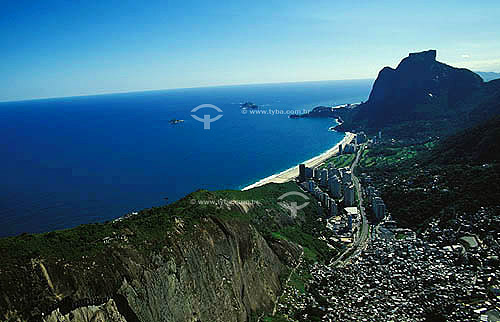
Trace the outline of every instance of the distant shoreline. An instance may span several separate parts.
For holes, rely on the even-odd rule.
[[[282,183],[287,182],[293,179],[299,175],[299,169],[298,164],[284,171],[271,175],[241,189],[243,191],[258,187],[270,183]],[[318,166],[328,159],[336,154],[339,150],[339,146],[351,143],[355,136],[355,133],[346,132],[344,138],[339,142],[331,148],[317,156],[314,157],[304,162],[303,163],[308,167],[313,168]]]

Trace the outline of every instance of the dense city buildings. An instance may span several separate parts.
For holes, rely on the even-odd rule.
[[[389,182],[379,179],[375,180],[364,172],[360,176],[362,187],[354,185],[357,179],[349,167],[337,169],[329,165],[327,174],[328,188],[325,192],[320,187],[324,175],[320,175],[318,181],[310,183],[310,189],[318,198],[328,215],[326,226],[334,234],[326,240],[336,245],[344,245],[345,249],[339,258],[329,264],[316,263],[307,271],[313,278],[307,284],[308,293],[290,293],[291,302],[286,305],[279,304],[278,311],[285,315],[300,312],[307,312],[297,320],[309,320],[309,312],[317,312],[318,321],[386,321],[390,322],[409,321],[439,321],[482,322],[499,321],[500,311],[500,243],[500,215],[500,209],[484,209],[475,214],[455,213],[454,217],[441,220],[437,217],[424,225],[419,232],[406,228],[400,228],[387,209],[380,190]],[[365,208],[372,219],[367,243],[360,242],[364,225],[362,212]],[[432,177],[430,189],[445,191],[439,184],[439,177]],[[357,208],[355,189],[360,189],[362,205]],[[405,189],[413,183],[407,180],[400,184]],[[344,206],[339,212],[339,203]]]
[[[401,321],[422,322],[434,321],[487,322],[498,321],[500,302],[500,263],[499,259],[500,249],[500,214],[500,209],[483,209],[474,214],[457,214],[449,225],[437,219],[426,224],[420,233],[400,228],[390,218],[374,226],[370,240],[358,255],[334,265],[315,263],[308,271],[312,278],[307,285],[308,292],[303,295],[299,292],[291,293],[286,305],[280,304],[277,309],[280,314],[297,316],[297,312],[317,312],[318,321],[378,321],[397,322]],[[344,208],[344,214],[350,214],[351,220],[342,221],[340,216],[330,218],[327,225],[341,240],[352,241],[348,236],[349,227],[354,230],[357,207]],[[463,236],[473,236],[478,245],[464,247],[461,242]],[[309,315],[300,315],[301,320],[308,320]]]

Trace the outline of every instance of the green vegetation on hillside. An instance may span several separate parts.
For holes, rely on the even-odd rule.
[[[275,315],[277,316],[269,316],[264,318],[263,321],[266,322],[287,322],[291,321],[289,319],[285,317],[280,315]]]
[[[436,142],[430,142],[418,145],[400,146],[376,146],[370,149],[366,149],[363,153],[360,160],[360,167],[369,167],[376,166],[380,168],[393,166],[405,161],[415,158],[420,152],[431,150],[433,146],[435,146]]]
[[[245,191],[239,191],[227,190],[211,192],[203,192],[210,194],[212,198],[226,200],[258,201],[262,204],[257,206],[246,214],[236,213],[225,214],[233,217],[236,216],[242,219],[251,221],[254,225],[265,238],[271,238],[284,239],[295,243],[303,247],[306,259],[313,261],[324,261],[332,257],[334,253],[323,240],[317,239],[321,235],[327,235],[331,234],[318,219],[323,216],[323,209],[318,206],[316,202],[310,202],[310,204],[299,212],[298,220],[290,220],[287,211],[282,208],[277,202],[279,197],[285,193],[292,191],[302,191],[295,183],[285,183],[283,184],[270,184],[257,188]],[[290,196],[285,199],[289,202],[295,202],[300,205],[306,202],[301,196]],[[200,197],[197,193],[196,198]]]
[[[84,256],[91,257],[100,254],[115,243],[122,243],[125,238],[128,244],[133,245],[145,251],[155,251],[155,245],[160,244],[165,238],[166,233],[176,228],[176,222],[182,221],[184,230],[186,234],[202,217],[213,216],[227,219],[248,221],[255,224],[256,228],[269,238],[274,233],[278,233],[291,241],[297,242],[311,249],[315,256],[321,258],[328,255],[327,246],[320,246],[323,242],[314,240],[313,233],[318,227],[315,220],[322,211],[313,201],[309,206],[300,211],[302,220],[294,222],[287,219],[287,211],[278,204],[278,197],[289,191],[301,191],[293,182],[284,184],[272,184],[246,191],[234,191],[230,190],[216,191],[199,190],[172,204],[165,206],[146,209],[129,218],[111,222],[82,225],[75,228],[40,234],[24,234],[19,236],[0,239],[0,250],[3,256],[3,265],[25,262],[33,258],[60,258],[71,260]],[[250,204],[248,212],[244,213],[235,206],[233,201],[242,201],[242,204]],[[305,201],[298,196],[289,196],[285,200],[301,204]],[[214,201],[215,204],[203,204],[208,201]],[[104,239],[109,239],[109,243],[105,243]]]
[[[290,260],[296,261],[300,258],[290,258],[286,251],[297,249],[290,242],[303,247],[303,265],[309,265],[315,262],[328,262],[335,254],[335,250],[319,237],[330,234],[321,220],[325,216],[324,211],[310,196],[309,205],[298,211],[296,217],[291,216],[290,210],[278,204],[280,196],[288,192],[301,190],[294,182],[282,184],[271,184],[246,191],[225,190],[221,191],[200,190],[192,193],[180,200],[169,205],[144,210],[135,215],[109,222],[84,225],[75,228],[40,234],[24,234],[19,236],[0,239],[0,251],[3,256],[0,265],[0,287],[4,294],[18,294],[21,288],[26,296],[16,296],[17,304],[8,304],[18,308],[28,316],[38,316],[43,312],[49,312],[59,300],[47,295],[52,291],[47,291],[43,276],[41,281],[31,273],[40,271],[44,265],[65,289],[72,289],[74,281],[73,273],[82,274],[79,268],[86,267],[85,276],[77,277],[89,284],[89,289],[84,292],[89,296],[108,296],[117,290],[123,280],[122,271],[115,269],[123,266],[124,258],[133,258],[138,262],[147,262],[159,254],[175,250],[179,241],[190,241],[200,236],[200,230],[209,221],[224,230],[224,224],[235,224],[238,228],[245,222],[256,228],[285,264],[291,264]],[[309,278],[306,268],[291,277],[292,286],[304,292],[306,287],[305,282]],[[282,200],[288,203],[296,202],[299,206],[307,201],[301,197],[292,195]],[[28,311],[32,306],[37,310],[32,312]],[[32,285],[26,290],[22,285]],[[0,304],[7,305],[1,298]]]
[[[374,180],[372,184],[379,188],[388,210],[401,225],[417,229],[430,218],[437,216],[451,216],[457,212],[476,212],[480,207],[496,206],[500,197],[500,151],[497,143],[500,139],[500,119],[496,118],[474,128],[465,130],[460,133],[448,138],[423,144],[411,145],[385,144],[376,146],[366,153],[360,163],[361,167],[359,171],[368,175]]]
[[[480,164],[492,161],[496,161],[500,160],[500,126],[500,115],[493,118],[474,127],[463,130],[456,134],[445,139],[434,149],[432,154],[426,159],[426,163],[454,164]]]

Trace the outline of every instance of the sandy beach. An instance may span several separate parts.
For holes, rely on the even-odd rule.
[[[242,191],[250,189],[264,185],[270,183],[283,183],[292,180],[299,175],[299,169],[298,165],[281,172],[262,179],[255,183],[245,187]],[[303,163],[308,167],[312,168],[316,167],[321,164],[329,158],[335,155],[338,151],[339,145],[343,145],[351,143],[355,136],[355,133],[346,132],[344,139],[328,150],[319,155],[308,160]]]

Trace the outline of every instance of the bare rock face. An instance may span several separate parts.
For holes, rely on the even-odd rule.
[[[410,53],[408,57],[402,60],[395,70],[387,66],[381,70],[377,79],[374,84],[368,103],[374,103],[388,101],[405,101],[409,102],[411,98],[416,99],[420,102],[424,102],[430,97],[447,94],[458,96],[465,93],[458,93],[459,88],[468,92],[477,89],[482,83],[482,78],[469,70],[456,68],[447,65],[436,61],[436,51],[432,50],[416,53]]]
[[[272,306],[280,291],[279,273],[284,267],[259,233],[250,225],[233,225],[217,220],[217,222],[206,222],[207,232],[201,232],[198,239],[179,243],[175,249],[166,249],[164,254],[153,258],[151,266],[129,280],[125,280],[118,292],[124,297],[140,321],[247,321],[250,315]]]
[[[0,290],[0,295],[8,306],[0,308],[0,315],[9,321],[82,322],[110,321],[115,322],[148,322],[173,321],[211,322],[246,321],[272,308],[281,291],[280,275],[285,272],[287,259],[281,260],[257,230],[249,222],[234,220],[224,220],[210,216],[202,218],[194,227],[185,228],[179,222],[177,230],[165,231],[164,240],[155,247],[156,251],[145,253],[135,246],[126,243],[109,246],[109,255],[89,259],[84,257],[81,262],[66,262],[61,259],[38,259],[22,269],[24,287],[31,293],[25,297],[20,289],[18,294],[6,294]],[[299,247],[277,245],[281,249],[287,249],[277,252],[298,258]]]
[[[425,119],[430,119],[438,117],[449,117],[464,111],[467,106],[466,102],[473,93],[481,88],[483,82],[480,76],[467,69],[455,68],[437,61],[435,49],[411,54],[400,62],[396,69],[385,67],[380,71],[371,91],[368,101],[360,106],[359,112],[355,119],[356,121],[365,120],[374,125],[381,126],[402,121]]]
[[[43,318],[43,322],[71,322],[75,321],[88,322],[127,322],[127,320],[121,315],[116,306],[115,302],[111,299],[106,303],[101,305],[95,306],[90,306],[78,308],[70,312],[63,316],[59,310],[60,309],[55,310],[48,316]]]

